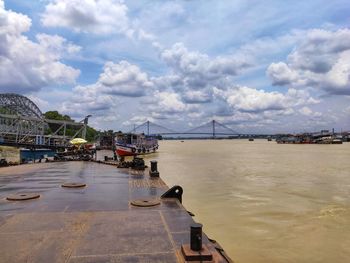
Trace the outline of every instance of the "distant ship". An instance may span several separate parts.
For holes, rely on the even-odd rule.
[[[153,136],[143,135],[145,134],[124,133],[120,133],[116,135],[115,144],[115,151],[118,156],[132,156],[144,154],[148,154],[153,153],[157,151],[159,147],[157,138]]]

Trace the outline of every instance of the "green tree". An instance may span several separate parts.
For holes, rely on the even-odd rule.
[[[45,118],[48,119],[54,120],[69,121],[73,121],[73,120],[70,116],[61,114],[57,111],[49,111],[45,113],[44,114]],[[95,141],[99,132],[93,128],[89,126],[87,126],[86,139],[87,141],[91,142]],[[72,136],[77,132],[78,128],[74,126],[69,126],[68,124],[66,131],[66,135],[68,136]],[[44,133],[48,134],[53,132],[51,131],[56,131],[60,126],[60,124],[51,123],[49,125],[49,129]],[[62,135],[63,135],[63,129],[57,134]]]

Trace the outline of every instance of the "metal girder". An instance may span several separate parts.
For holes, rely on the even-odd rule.
[[[45,146],[52,146],[56,145],[61,147],[68,145],[70,140],[81,134],[82,138],[86,133],[87,121],[88,115],[83,121],[79,122],[63,120],[56,120],[46,119],[38,107],[29,99],[21,95],[15,94],[8,93],[4,94],[0,94],[0,143],[4,144],[8,143],[12,145],[15,144],[23,144],[36,146],[40,145]],[[68,126],[73,127],[77,131],[73,137],[66,136],[66,130]],[[59,124],[58,128],[50,134],[45,134],[45,131],[49,128],[49,124]],[[58,134],[63,132],[63,136]]]
[[[26,97],[18,94],[8,93],[4,93],[6,94],[0,94],[0,107],[1,107],[8,111],[9,113],[18,115],[26,117],[33,117],[42,118],[42,113],[35,103]]]

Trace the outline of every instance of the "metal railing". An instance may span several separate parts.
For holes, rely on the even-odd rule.
[[[0,144],[5,145],[22,146],[45,147],[53,148],[66,147],[69,145],[69,141],[77,137],[81,137],[85,139],[88,120],[90,116],[86,116],[83,120],[79,122],[63,120],[54,120],[42,118],[15,115],[5,114],[0,114]],[[58,128],[48,134],[45,133],[49,130],[50,124],[54,124],[58,125]],[[75,131],[74,136],[67,136],[67,128],[69,127]]]

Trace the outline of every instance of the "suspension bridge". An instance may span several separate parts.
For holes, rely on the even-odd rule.
[[[0,95],[0,145],[4,145],[31,148],[47,148],[54,149],[65,148],[69,145],[69,141],[77,137],[85,138],[89,115],[79,122],[64,120],[52,120],[45,118],[37,105],[27,97],[17,94],[6,93]],[[159,135],[169,137],[175,136],[179,138],[189,137],[196,138],[246,137],[253,136],[253,134],[245,135],[234,130],[226,125],[214,120],[184,131],[176,131],[164,126],[148,121],[134,127],[130,132],[139,133],[143,133],[149,135]],[[74,135],[68,136],[66,130],[75,131]]]
[[[220,136],[241,136],[241,134],[227,126],[215,120],[211,120],[211,121],[196,127],[183,131],[176,131],[160,125],[152,122],[151,121],[147,121],[135,127],[128,132],[139,133],[143,133],[149,135],[157,135],[174,136],[179,135],[177,136],[186,135],[209,136],[214,138]]]

